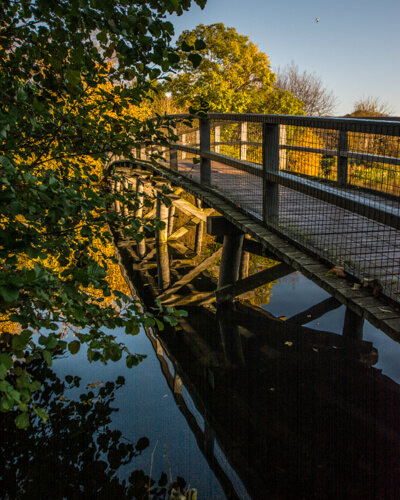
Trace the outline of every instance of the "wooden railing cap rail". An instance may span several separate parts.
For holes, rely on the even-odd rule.
[[[263,123],[271,125],[308,126],[307,127],[364,133],[400,136],[400,118],[396,117],[380,117],[366,118],[344,117],[320,117],[285,115],[275,115],[244,113],[208,113],[207,118],[211,120],[218,120],[238,122]],[[169,118],[174,119],[179,119],[192,118],[199,119],[199,117],[187,113],[170,115]]]

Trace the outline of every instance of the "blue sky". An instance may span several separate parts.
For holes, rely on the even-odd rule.
[[[354,103],[358,98],[370,96],[379,98],[393,107],[395,116],[400,116],[400,0],[288,0],[284,1],[250,0],[208,0],[203,12],[196,4],[180,17],[173,16],[172,20],[177,36],[185,29],[192,29],[201,23],[210,24],[221,22],[247,36],[260,50],[268,55],[273,70],[280,66],[284,66],[293,60],[301,69],[316,74],[321,77],[325,85],[333,90],[338,99],[336,114],[341,115],[350,112]],[[315,17],[319,17],[319,23],[315,22]]]

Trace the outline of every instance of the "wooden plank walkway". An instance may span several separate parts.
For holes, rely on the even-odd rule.
[[[277,221],[270,226],[280,234],[298,244],[316,256],[332,264],[343,267],[352,275],[360,280],[376,280],[382,285],[385,295],[396,302],[400,303],[400,231],[375,221],[283,186],[279,186],[279,212]],[[263,186],[262,178],[228,165],[211,161],[211,189],[224,197],[256,220],[262,220]],[[400,213],[400,203],[395,200],[349,189],[342,192],[367,200],[367,203],[378,203],[388,211],[393,210]],[[195,182],[200,182],[200,167],[193,164],[191,160],[180,160],[178,166],[179,174]]]

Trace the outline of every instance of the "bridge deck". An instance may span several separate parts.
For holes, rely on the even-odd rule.
[[[376,279],[382,285],[385,295],[399,304],[400,298],[400,232],[394,228],[375,221],[284,186],[279,186],[279,209],[278,218],[272,226],[278,233],[296,242],[317,256],[335,265],[343,266],[346,270],[359,279]],[[219,193],[256,219],[262,221],[263,201],[263,183],[260,177],[227,165],[212,161],[211,166],[211,188]],[[388,213],[392,210],[400,212],[400,204],[396,200],[362,192],[363,199],[378,205]],[[190,160],[180,160],[178,166],[179,174],[200,183],[200,168]],[[354,196],[361,197],[361,192],[346,190]]]

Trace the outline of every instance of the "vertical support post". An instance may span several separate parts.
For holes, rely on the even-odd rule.
[[[346,309],[344,321],[343,332],[342,331],[343,336],[359,340],[363,340],[363,334],[364,318],[358,315],[347,307]]]
[[[218,304],[216,317],[218,321],[222,347],[227,365],[239,365],[244,366],[245,364],[243,349],[237,321],[235,315],[235,307],[233,303],[225,302],[221,304]]]
[[[347,153],[348,149],[348,132],[340,130],[338,140],[337,166],[337,180],[339,185],[346,185],[348,181],[348,160],[347,156],[344,156],[343,153]]]
[[[239,279],[243,279],[249,276],[249,267],[250,253],[245,251],[242,251],[239,270]],[[250,235],[246,234],[244,239],[250,239]]]
[[[220,126],[215,126],[214,131],[214,141],[215,145],[214,147],[215,153],[220,153]]]
[[[195,132],[195,146],[200,145],[201,141],[200,136],[201,138],[201,126],[200,124],[200,129],[197,129]],[[199,120],[200,122],[202,121],[200,120]]]
[[[173,386],[173,390],[174,394],[182,394],[182,381],[178,374],[175,371]]]
[[[173,171],[178,171],[178,152],[176,148],[174,148],[170,143],[170,169]],[[174,130],[174,134],[177,135],[177,132],[175,127]]]
[[[161,194],[157,198],[156,213],[156,217],[162,222],[164,222],[164,228],[156,231],[156,237],[158,241],[163,243],[167,242],[168,236],[168,220],[169,210],[166,206],[162,201]]]
[[[211,163],[209,159],[202,156],[202,153],[206,152],[210,152],[210,119],[199,119],[200,131],[200,151],[201,155],[200,162],[200,178],[201,184],[207,186],[211,186]]]
[[[158,272],[158,287],[160,294],[170,286],[170,271],[168,249],[167,238],[168,240],[168,218],[169,210],[162,201],[161,195],[157,199],[156,215],[165,225],[165,227],[156,231],[156,253]]]
[[[232,227],[227,234],[224,235],[223,246],[220,268],[218,283],[218,288],[231,284],[237,281],[241,258],[243,244],[244,234],[237,229]]]
[[[146,155],[147,157],[146,150],[146,146],[143,144],[141,144],[139,154],[139,159],[144,160],[146,160]]]
[[[185,145],[187,143],[186,140],[186,134],[182,134],[182,138],[181,141],[182,145]],[[182,151],[181,154],[182,156],[182,160],[186,159],[186,154],[188,154],[184,151]]]
[[[143,198],[144,186],[139,177],[137,177],[136,188],[136,195],[137,201],[139,205],[135,213],[135,217],[140,220],[141,224],[143,221]],[[141,225],[138,232],[139,232],[141,237],[137,243],[137,252],[139,259],[144,259],[146,252],[146,245],[145,238],[143,234],[143,226]]]
[[[280,147],[279,152],[279,169],[282,170],[286,170],[287,166],[287,150],[285,149],[281,149]],[[287,136],[286,125],[279,125],[279,142],[280,146],[282,146],[286,145]]]
[[[205,419],[204,428],[205,426],[204,433],[204,438],[205,456],[208,457],[213,457],[214,453],[215,435],[207,419]]]
[[[277,224],[279,217],[279,197],[278,184],[267,179],[267,173],[279,173],[279,125],[271,125],[263,123],[263,171],[264,175],[263,188],[263,222],[270,224]]]
[[[117,213],[121,213],[121,205],[119,200],[115,200],[115,210]],[[121,190],[121,183],[118,181],[116,181],[115,184],[115,192],[118,194]]]
[[[202,242],[204,230],[205,225],[203,221],[201,221],[196,225],[195,242],[195,248],[194,248],[196,255],[200,255],[201,253]],[[202,201],[198,198],[195,199],[195,204],[197,208],[201,209],[202,207]]]
[[[174,205],[171,205],[170,209],[169,207],[168,222],[168,236],[169,236],[173,233],[175,213],[176,209]]]
[[[128,181],[125,177],[122,183],[122,191],[124,194],[127,193],[128,189]],[[121,212],[124,217],[128,216],[128,211],[125,203],[123,203],[121,208]]]
[[[240,129],[240,159],[242,160],[246,160],[247,158],[247,144],[248,130],[248,126],[247,122],[241,122],[239,123]]]

